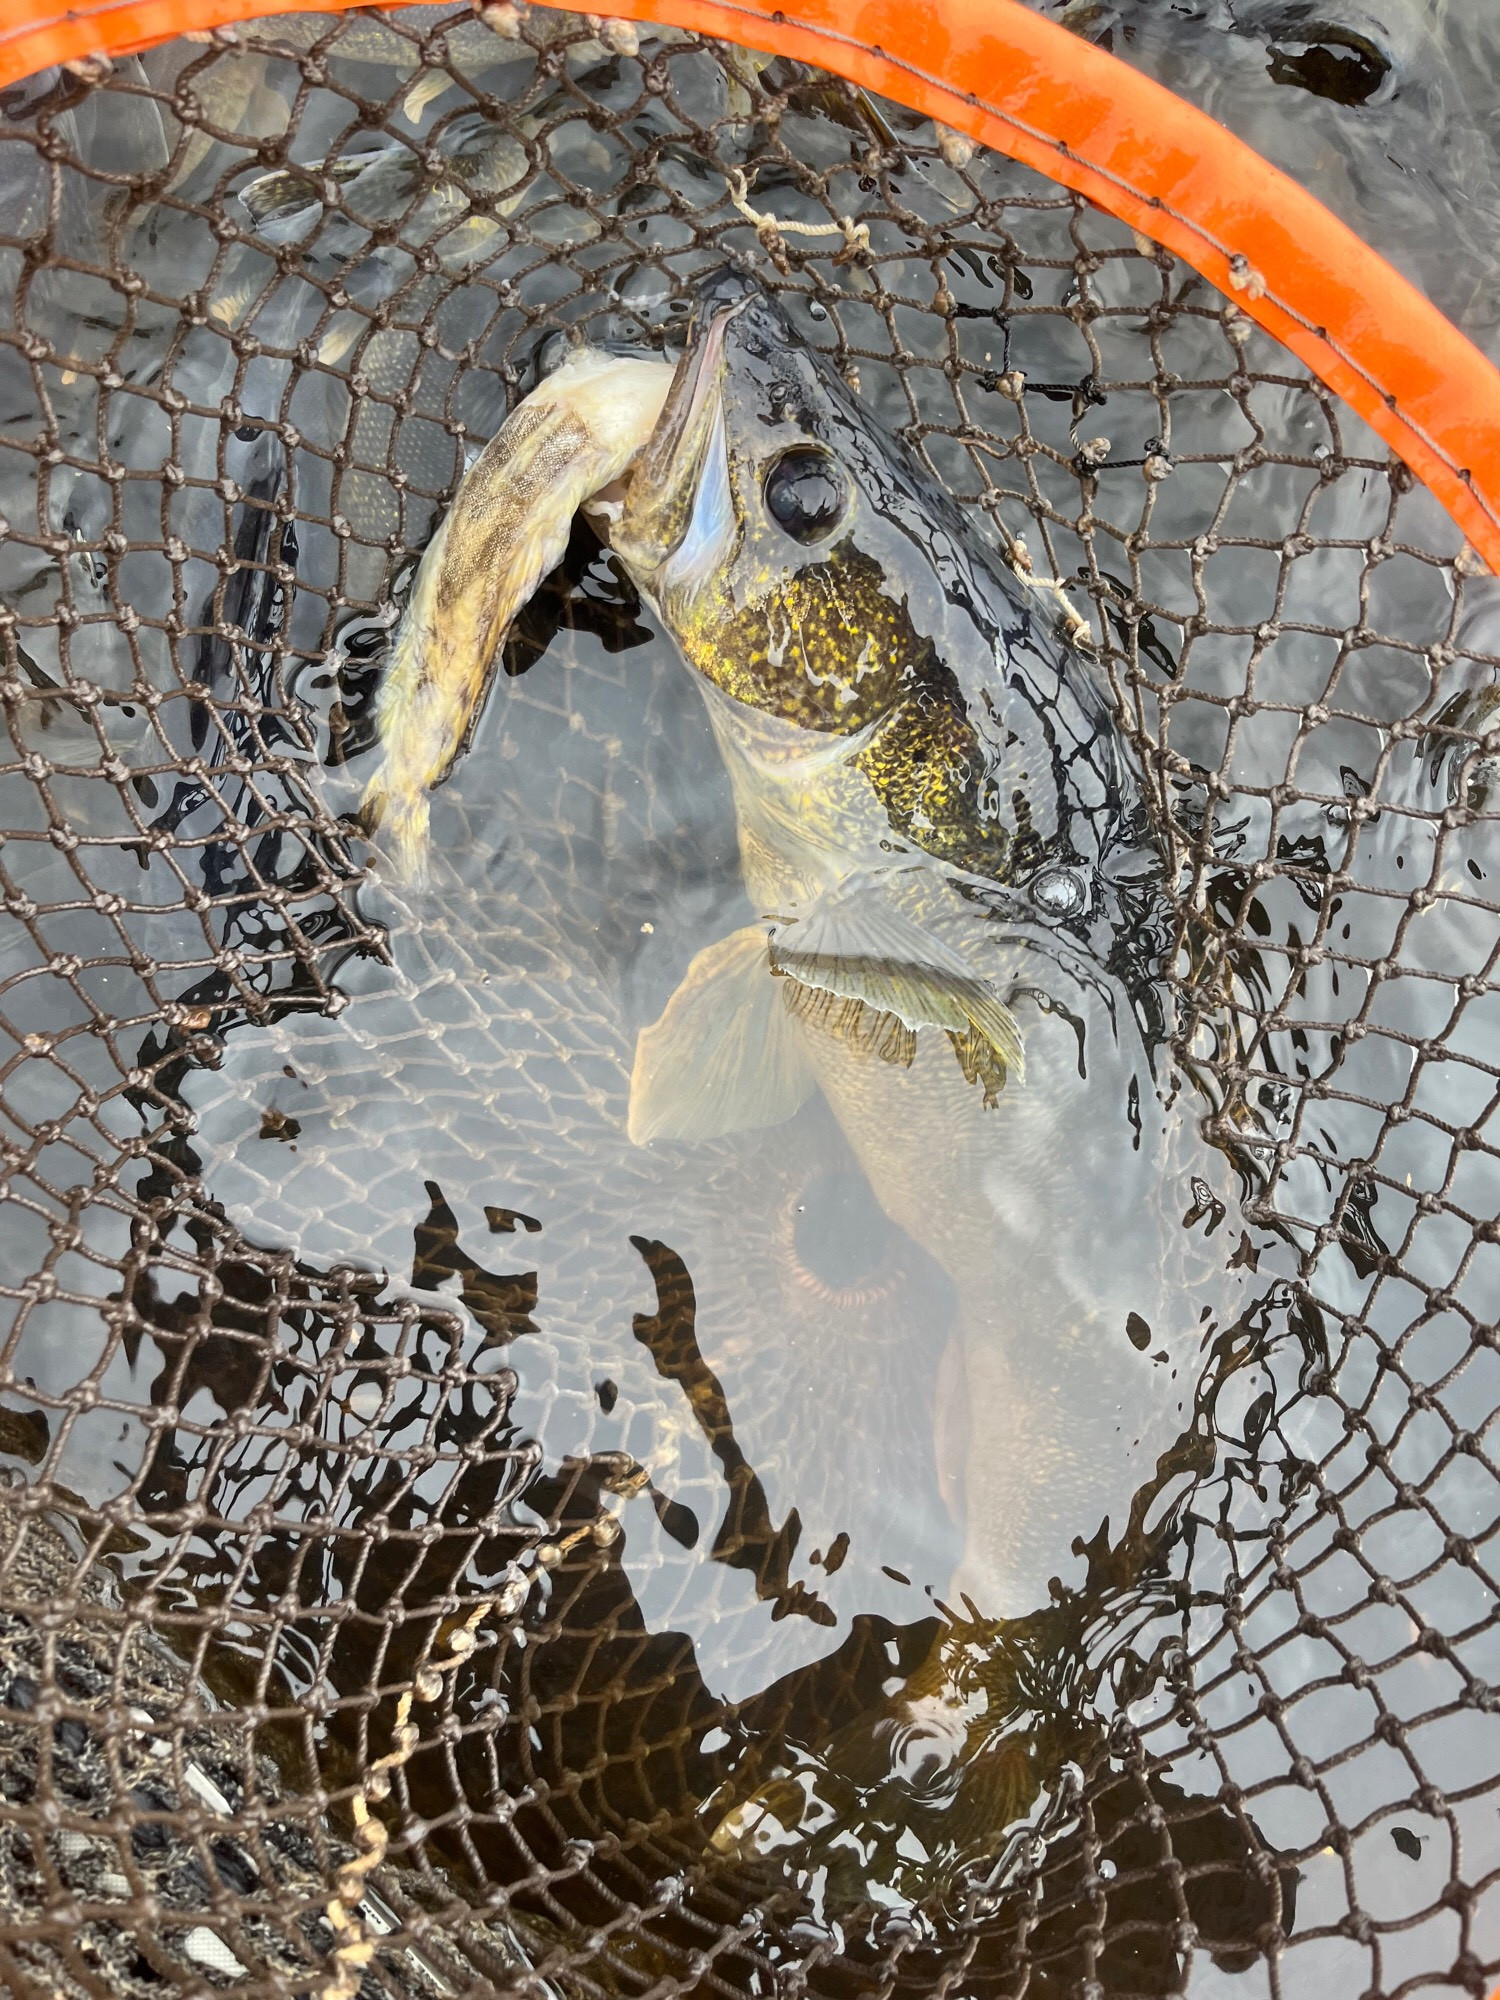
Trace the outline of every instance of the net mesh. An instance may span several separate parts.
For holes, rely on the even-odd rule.
[[[8,1322],[0,1383],[0,1975],[15,1994],[894,1993],[1107,1996],[1485,1991],[1500,1965],[1494,1655],[1497,1159],[1494,600],[1434,501],[1333,396],[1192,272],[1066,192],[825,75],[688,36],[505,7],[276,20],[21,84],[0,99],[0,633],[4,642],[0,1104]],[[715,1301],[682,1245],[658,1239],[645,1166],[602,1138],[627,1028],[579,993],[591,938],[650,932],[639,857],[688,905],[721,892],[725,840],[681,780],[703,736],[620,573],[583,531],[508,645],[506,712],[434,805],[445,874],[424,906],[383,884],[355,816],[372,755],[371,695],[412,564],[469,460],[568,329],[660,350],[684,322],[698,274],[745,259],[1097,658],[1140,752],[1178,884],[1178,1039],[1246,1173],[1242,1259],[1270,1276],[1206,1358],[1182,1444],[1121,1530],[1082,1549],[1086,1576],[972,1656],[999,1726],[935,1875],[874,1845],[857,1875],[714,1838],[758,1774],[813,1760],[923,1657],[934,1625],[863,1618],[826,1657],[720,1695],[693,1639],[622,1560],[621,1512],[647,1503],[693,1574],[690,1519],[720,1523],[712,1556],[792,1622],[819,1615],[790,1573],[774,1451],[699,1342]],[[788,1304],[799,1242],[772,1157],[719,1152],[693,1171],[755,1234],[759,1296],[827,1317],[845,1293]],[[598,1380],[589,1325],[625,1258],[640,1375]],[[526,1145],[576,1194],[572,1223],[511,1206],[507,1160]],[[507,909],[461,857],[532,815]],[[677,1412],[675,1478],[627,1436],[604,1419],[647,1404]],[[870,1285],[894,1331],[935,1281],[913,1255]],[[874,1388],[855,1443],[898,1450],[909,1418]]]

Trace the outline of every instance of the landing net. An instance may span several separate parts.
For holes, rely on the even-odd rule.
[[[283,18],[28,79],[0,101],[0,638],[4,642],[0,995],[5,1333],[0,1416],[0,1982],[16,1994],[956,1994],[1076,1996],[1485,1992],[1500,1965],[1494,1607],[1497,1224],[1496,600],[1442,508],[1339,399],[1191,270],[1057,185],[826,74],[694,37],[500,7]],[[814,1759],[922,1650],[871,1621],[819,1663],[726,1704],[671,1621],[643,1612],[621,1555],[620,1508],[648,1474],[586,1439],[614,1387],[534,1365],[554,1312],[487,1148],[486,1093],[508,1061],[483,994],[528,952],[567,954],[570,886],[635,841],[690,884],[703,844],[674,793],[682,688],[631,666],[641,615],[607,556],[580,541],[507,660],[543,762],[526,779],[578,845],[538,867],[522,919],[499,918],[461,859],[486,781],[438,794],[435,836],[453,862],[443,922],[380,884],[355,815],[373,761],[371,697],[412,565],[469,461],[566,331],[658,350],[678,342],[697,276],[730,257],[750,266],[1093,654],[1142,756],[1177,880],[1179,1037],[1246,1172],[1247,1211],[1286,1268],[1263,1313],[1206,1356],[1190,1444],[1116,1541],[984,1672],[1010,1757],[937,1880],[905,1856],[860,1867],[732,1847],[721,1831],[766,1745]],[[658,1496],[776,1552],[693,1332],[691,1270],[642,1223],[646,1346],[713,1476]],[[546,1143],[586,1148],[605,1058],[558,983],[537,1061],[571,1044]],[[421,1122],[449,1149],[415,1230],[386,1197],[396,1137]],[[561,628],[590,640],[563,676],[533,664]],[[626,869],[589,892],[638,931]],[[454,1207],[472,1192],[491,1219],[477,1242]]]

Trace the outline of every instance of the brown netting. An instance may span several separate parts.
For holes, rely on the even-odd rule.
[[[15,1994],[928,1993],[1049,1996],[1484,1993],[1499,1967],[1495,1576],[1496,1232],[1495,604],[1442,512],[1337,401],[1191,272],[1056,187],[786,60],[510,7],[286,19],[164,46],[98,77],[48,72],[0,97],[0,575],[5,721],[0,994],[6,1332],[0,1412],[0,1980]],[[828,1609],[794,1576],[787,1494],[919,1460],[925,1415],[882,1393],[881,1355],[942,1290],[915,1249],[855,1275],[809,1271],[775,1142],[705,1152],[689,1198],[742,1224],[744,1265],[705,1279],[613,1115],[632,1028],[665,994],[640,942],[712,906],[734,874],[733,821],[697,779],[711,753],[676,664],[585,530],[523,624],[474,752],[434,803],[440,881],[422,902],[384,887],[355,818],[372,759],[371,693],[412,562],[466,465],[564,329],[660,348],[725,255],[747,259],[1062,615],[1081,619],[1145,760],[1179,893],[1177,1037],[1246,1176],[1243,1217],[1213,1212],[1264,1278],[1253,1307],[1207,1344],[1176,1454],[1031,1620],[952,1632],[950,1670],[988,1704],[980,1773],[945,1817],[839,1788],[837,1745],[930,1647],[936,1620],[861,1619],[812,1665],[707,1664],[748,1599],[800,1630]],[[820,1771],[840,1837],[761,1854],[722,1835],[756,1784]],[[869,1350],[781,1365],[755,1344],[785,1317],[826,1332],[857,1303]],[[812,1449],[778,1413],[821,1397],[830,1414]],[[744,1371],[730,1386],[699,1336],[715,1315]],[[625,1560],[642,1518],[662,1530],[651,1578]]]

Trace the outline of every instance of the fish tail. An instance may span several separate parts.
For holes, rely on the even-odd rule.
[[[367,833],[380,832],[381,844],[394,863],[393,875],[407,886],[426,887],[429,871],[430,803],[425,789],[399,784],[393,790],[388,773],[380,773],[368,783],[361,802],[360,816]]]
[[[417,792],[402,799],[386,821],[399,877],[410,886],[420,888],[427,884],[430,849],[430,804],[425,792]]]

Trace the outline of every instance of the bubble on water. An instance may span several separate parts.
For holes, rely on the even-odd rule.
[[[1064,918],[1078,913],[1086,902],[1086,890],[1077,872],[1066,868],[1054,868],[1043,871],[1034,878],[1030,886],[1032,900],[1044,915],[1054,918]]]

